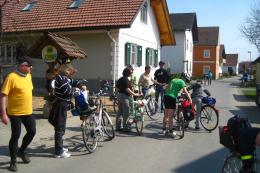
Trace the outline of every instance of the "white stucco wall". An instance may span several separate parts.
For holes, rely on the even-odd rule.
[[[230,73],[228,71],[228,67],[232,67],[233,71],[233,75],[234,74],[238,75],[238,64],[235,66],[223,66],[222,71],[222,73]]]
[[[193,57],[192,59],[193,53],[193,43],[192,32],[187,30],[188,31],[175,31],[174,33],[176,41],[176,45],[174,46],[163,46],[161,50],[161,59],[167,63],[165,64],[170,64],[171,73],[179,73],[186,72],[190,74],[192,74],[192,64]],[[187,67],[184,65],[184,61],[187,61],[188,65],[188,69],[187,71]],[[187,47],[188,44],[188,49]]]
[[[146,55],[146,48],[152,48],[158,50],[158,61],[160,61],[160,38],[158,29],[154,14],[149,1],[147,1],[148,3],[148,13],[147,24],[143,23],[140,19],[140,11],[139,13],[136,17],[131,27],[131,28],[120,29],[119,33],[118,44],[119,42],[118,53],[118,64],[116,67],[117,75],[118,73],[117,78],[121,77],[123,69],[124,69],[125,65],[125,43],[130,42],[130,43],[134,43],[139,45],[142,46],[142,66],[140,67],[134,67],[136,75],[140,75],[144,72]],[[155,70],[155,68],[153,68],[151,72],[153,74]]]

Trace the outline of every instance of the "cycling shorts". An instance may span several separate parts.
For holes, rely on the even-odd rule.
[[[176,109],[176,99],[167,95],[164,96],[164,101],[165,109]]]

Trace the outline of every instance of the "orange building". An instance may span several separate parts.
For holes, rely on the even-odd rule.
[[[217,79],[219,78],[220,68],[219,63],[220,65],[220,58],[222,55],[220,46],[219,41],[219,27],[198,27],[199,42],[194,45],[193,62],[193,76],[196,77],[202,77],[206,74],[207,74],[209,70],[211,71],[213,75],[213,79]]]

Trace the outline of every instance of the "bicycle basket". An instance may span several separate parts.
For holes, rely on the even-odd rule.
[[[232,151],[236,151],[236,146],[232,137],[229,131],[228,126],[219,126],[219,130],[220,144],[224,145],[224,146]]]
[[[205,104],[214,106],[216,103],[216,99],[212,97],[203,97],[202,99],[202,103]]]

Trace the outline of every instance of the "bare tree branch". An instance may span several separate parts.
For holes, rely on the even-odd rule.
[[[255,45],[259,53],[260,53],[260,1],[259,1],[252,7],[249,15],[250,16],[245,19],[245,22],[240,28],[241,33],[246,37],[251,44]]]

